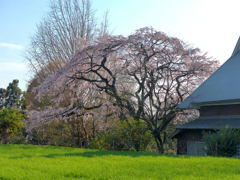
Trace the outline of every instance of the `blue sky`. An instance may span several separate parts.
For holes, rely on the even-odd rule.
[[[239,12],[240,2],[237,0],[180,0],[92,0],[92,5],[96,10],[96,14],[99,19],[103,16],[104,11],[108,10],[110,23],[113,34],[119,34],[128,35],[132,33],[137,29],[146,26],[151,26],[160,31],[167,33],[168,35],[177,37],[192,45],[201,49],[217,59],[222,63],[230,56],[237,40],[240,34]],[[27,48],[30,41],[30,37],[34,34],[37,25],[49,10],[49,0],[0,0],[0,87],[5,88],[12,79],[19,79],[21,88],[25,90],[27,82],[31,77],[31,75],[24,59],[24,53]]]

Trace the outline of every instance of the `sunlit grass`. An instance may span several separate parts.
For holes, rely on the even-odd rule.
[[[40,179],[94,179],[169,179],[192,179],[240,179],[240,160],[233,158],[194,157],[180,156],[162,156],[155,154],[147,153],[108,151],[104,151],[63,147],[47,146],[19,145],[0,145],[0,180],[17,179],[31,179],[35,180]]]

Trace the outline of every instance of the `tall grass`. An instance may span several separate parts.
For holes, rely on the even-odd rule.
[[[20,145],[0,145],[0,180],[19,179],[31,179],[35,180],[42,179],[44,180],[51,179],[59,180],[64,179],[143,179],[171,179],[181,180],[189,179],[193,180],[198,179],[240,179],[240,160],[233,158],[194,157],[180,156],[161,156],[156,154],[148,153],[125,152],[111,151],[105,151],[71,148],[64,147],[46,146]]]

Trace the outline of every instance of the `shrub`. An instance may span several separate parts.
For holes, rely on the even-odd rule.
[[[94,138],[88,143],[88,147],[90,148],[105,149],[118,150],[139,151],[146,151],[147,147],[153,142],[153,138],[150,131],[147,128],[145,122],[141,121],[127,120],[129,121],[122,121],[112,128],[111,128],[109,132],[102,135],[98,137]]]
[[[238,130],[236,130],[228,128],[223,128],[225,129],[221,129],[213,133],[204,133],[203,136],[203,141],[205,142],[206,146],[206,151],[207,155],[216,156],[221,156],[232,157],[236,155],[237,153],[237,146],[238,146],[240,142],[239,140],[240,134]]]
[[[26,139],[27,133],[25,128],[23,127],[21,127],[17,133],[13,136],[9,138],[9,143],[12,144],[26,144]]]
[[[0,138],[2,143],[5,144],[9,143],[9,138],[18,132],[23,123],[24,115],[23,113],[15,108],[7,109],[9,108],[4,108],[0,110]]]
[[[67,146],[76,146],[75,142],[75,138],[72,135],[70,131],[70,126],[68,123],[64,122],[61,122],[53,121],[47,124],[44,124],[41,126],[32,129],[30,134],[31,138],[29,140],[28,138],[28,143],[42,145],[48,145]]]

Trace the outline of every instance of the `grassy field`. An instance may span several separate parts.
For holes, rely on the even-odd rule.
[[[32,179],[34,180],[41,179],[45,180],[50,179],[58,180],[63,179],[143,179],[169,179],[173,180],[184,179],[188,179],[192,180],[199,179],[240,179],[240,160],[232,158],[193,157],[179,156],[164,156],[148,153],[120,152],[114,151],[101,151],[62,147],[46,146],[20,145],[0,145],[0,180],[19,179]]]

